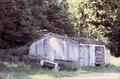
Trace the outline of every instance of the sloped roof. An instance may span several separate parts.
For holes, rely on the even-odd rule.
[[[54,36],[58,38],[66,39],[74,42],[79,42],[73,39],[71,39],[71,37],[60,35],[52,33],[48,33],[47,35],[44,35],[44,37],[49,36]]]
[[[67,39],[65,38],[73,40],[79,43],[80,44],[95,44],[104,45],[104,43],[96,41],[96,40],[88,38],[81,37],[79,38],[71,37],[59,35],[53,33],[49,33],[46,35],[50,35],[57,36],[63,38]]]
[[[68,39],[72,41],[77,42],[80,44],[95,44],[104,45],[104,43],[99,42],[95,40],[88,38],[81,37],[79,38],[72,37],[64,36],[52,33],[50,33],[43,35],[43,36],[36,40],[36,41],[48,36],[52,36],[50,35],[57,37],[63,38],[64,39]]]
[[[79,44],[95,44],[104,45],[104,43],[96,41],[96,40],[88,38],[81,37],[79,38],[74,38],[73,36],[72,40],[73,38],[76,42],[77,40]]]

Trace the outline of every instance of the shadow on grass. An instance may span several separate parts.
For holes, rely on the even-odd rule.
[[[5,63],[3,64],[4,68],[1,68],[5,71],[1,71],[7,74],[6,79],[37,79],[36,77],[38,76],[39,77],[44,75],[45,77],[43,78],[37,78],[40,79],[46,79],[44,78],[48,79],[47,77],[53,77],[49,79],[54,79],[57,78],[59,79],[63,77],[67,77],[76,76],[82,74],[98,73],[120,73],[120,67],[115,67],[117,66],[112,65],[108,67],[88,67],[80,68],[79,70],[75,71],[60,71],[58,72],[45,69],[42,69],[42,68],[38,66],[34,66],[34,67],[30,65],[20,64],[13,64]],[[1,79],[2,79],[2,77],[0,78]]]

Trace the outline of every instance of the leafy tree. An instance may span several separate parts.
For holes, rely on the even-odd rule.
[[[67,10],[64,9],[64,4],[60,2],[58,5],[58,2],[56,0],[50,1],[52,0],[0,0],[0,35],[0,48],[4,49],[8,48],[12,48],[21,46],[26,44],[31,41],[32,41],[37,38],[38,38],[42,35],[46,33],[51,32],[59,34],[63,34],[74,35],[74,31],[72,27],[73,26],[70,21],[67,14]]]
[[[117,57],[119,57],[120,55],[120,51],[119,46],[120,48],[119,44],[120,46],[120,20],[119,22],[120,18],[119,19],[120,15],[119,13],[120,9],[120,6],[119,8],[120,4],[120,1],[118,0],[113,0],[115,1],[111,0],[95,0],[97,1],[91,0],[91,3],[93,7],[91,8],[94,9],[93,15],[94,13],[94,17],[92,20],[92,18],[88,20],[88,24],[89,23],[95,26],[96,29],[100,29],[97,31],[102,32],[99,34],[103,33],[102,34],[102,37],[109,39],[107,41],[109,47],[111,51],[111,54]],[[98,34],[100,33],[96,34],[100,36],[101,36],[101,35]]]
[[[68,34],[69,36],[74,35],[73,25],[71,23],[68,17],[68,15],[67,10],[63,7],[65,7],[64,3],[59,3],[59,5],[57,1],[59,0],[52,0],[54,1],[48,0],[43,0],[42,4],[39,4],[39,2],[33,0],[31,4],[34,4],[31,6],[29,6],[33,9],[32,10],[34,21],[33,20],[34,24],[33,22],[34,25],[32,26],[37,26],[39,28],[45,29],[49,32],[53,32],[59,34]],[[35,4],[32,3],[37,3]],[[41,0],[37,0],[39,1]]]
[[[84,35],[84,32],[88,31],[88,35],[87,38],[89,35],[90,39],[92,36],[92,38],[97,40],[100,41],[107,43],[108,43],[108,45],[111,51],[111,54],[117,57],[119,57],[120,55],[120,48],[119,50],[120,46],[120,20],[119,22],[120,18],[119,19],[120,15],[120,1],[118,0],[113,0],[115,1],[111,0],[67,0],[69,9],[70,12],[73,20],[73,24],[76,26],[75,29],[76,30],[77,30],[78,37],[79,36]]]
[[[29,8],[27,8],[27,6],[25,2],[20,0],[16,1],[17,0],[0,0],[0,11],[1,9],[0,14],[0,48],[12,48],[16,46],[20,46],[23,45],[28,42],[35,38],[35,36],[33,32],[32,31],[31,23],[32,25],[31,14],[29,12]]]
[[[108,44],[109,48],[110,46],[111,54],[117,57],[120,57],[120,48],[119,50],[120,46],[120,20],[119,16],[120,18],[120,12],[119,14],[120,10],[120,0],[113,0],[115,1],[111,0],[102,0],[97,3],[95,3],[96,9],[97,9],[96,12],[96,18],[100,20],[98,21],[93,20],[91,23],[97,26],[101,26],[100,25],[104,26],[105,30],[106,30],[105,32],[105,36],[109,38],[108,40],[109,42],[109,46]]]
[[[105,43],[107,39],[103,37],[104,33],[104,28],[96,28],[96,27],[95,25],[91,25],[90,21],[93,20],[97,20],[96,17],[96,8],[94,4],[96,1],[96,3],[99,1],[95,0],[97,1],[87,0],[67,0],[69,9],[69,11],[72,17],[71,16],[74,26],[75,24],[75,31],[76,29],[77,33],[76,32],[77,36],[80,36],[92,38],[99,41],[104,41]]]

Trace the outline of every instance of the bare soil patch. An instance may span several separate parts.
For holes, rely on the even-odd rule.
[[[90,74],[85,74],[75,77],[66,77],[62,79],[119,79],[120,73],[94,73]]]

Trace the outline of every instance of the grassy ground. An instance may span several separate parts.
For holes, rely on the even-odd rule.
[[[64,77],[69,77],[78,76],[83,74],[98,73],[120,73],[120,59],[117,59],[112,57],[111,59],[111,63],[114,64],[108,67],[98,67],[88,68],[90,67],[84,68],[80,68],[79,70],[75,71],[68,71],[70,72],[65,71],[55,72],[57,71],[52,71],[40,68],[41,67],[35,67],[31,68],[31,66],[22,64],[14,64],[4,63],[5,66],[7,66],[5,69],[3,68],[0,73],[0,79],[62,79]]]

